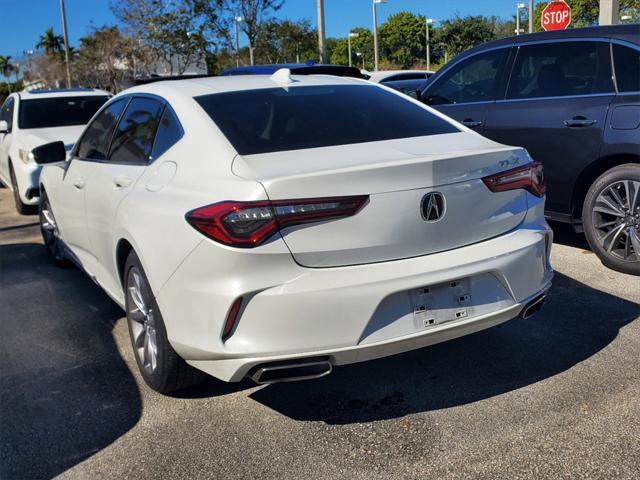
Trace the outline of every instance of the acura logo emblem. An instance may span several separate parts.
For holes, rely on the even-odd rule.
[[[440,220],[444,216],[445,210],[445,200],[443,195],[438,192],[432,192],[425,195],[422,200],[421,207],[421,211],[423,219],[428,222],[434,222]]]

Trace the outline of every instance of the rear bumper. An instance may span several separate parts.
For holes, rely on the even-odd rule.
[[[334,365],[348,364],[381,357],[430,345],[472,333],[517,317],[527,303],[548,289],[553,275],[548,259],[552,233],[543,220],[537,220],[500,237],[450,251],[409,259],[348,267],[314,269],[304,268],[282,258],[270,265],[274,255],[246,256],[252,260],[247,265],[243,256],[215,255],[217,245],[205,240],[191,253],[156,296],[164,317],[170,341],[178,353],[192,365],[225,381],[239,381],[255,366],[263,363],[315,356],[328,356]],[[446,284],[459,279],[473,279],[478,290],[490,280],[502,296],[499,302],[491,303],[489,294],[474,295],[474,302],[469,317],[423,328],[416,320],[410,297],[421,287]],[[223,324],[231,304],[241,295],[245,299],[234,334],[224,343],[221,339]]]

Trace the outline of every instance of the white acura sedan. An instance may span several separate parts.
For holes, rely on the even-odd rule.
[[[553,278],[549,258],[552,234],[543,217],[544,189],[542,166],[532,161],[525,150],[494,143],[414,100],[385,87],[362,80],[324,76],[293,76],[283,69],[272,76],[220,77],[158,82],[132,88],[111,99],[90,122],[66,161],[61,143],[46,144],[33,152],[38,163],[48,163],[41,174],[41,225],[47,248],[58,263],[72,260],[85,270],[126,312],[132,344],[142,376],[150,387],[162,393],[192,385],[203,371],[227,382],[249,377],[261,384],[328,375],[334,366],[372,359],[437,343],[484,329],[519,316],[529,317],[540,308]]]

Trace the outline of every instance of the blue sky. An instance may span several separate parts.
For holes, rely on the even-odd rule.
[[[25,50],[33,49],[40,35],[46,28],[53,26],[57,33],[62,33],[58,0],[0,0],[0,10],[2,14],[2,39],[0,43],[0,55],[10,55],[16,58]],[[405,10],[427,15],[435,19],[445,19],[458,14],[464,15],[473,14],[495,15],[505,18],[512,16],[515,10],[516,0],[391,0],[386,4],[380,5],[378,9],[380,24],[391,14]],[[109,0],[66,0],[66,6],[70,39],[72,45],[77,45],[79,38],[87,34],[92,27],[115,23],[116,20],[109,8]],[[328,36],[344,36],[349,29],[358,26],[371,27],[371,0],[325,0],[325,19]],[[316,23],[316,0],[287,0],[284,7],[275,15],[280,18],[298,19],[307,18]]]

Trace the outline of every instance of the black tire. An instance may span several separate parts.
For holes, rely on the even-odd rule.
[[[138,368],[146,384],[155,391],[162,393],[167,393],[193,386],[206,377],[204,373],[188,365],[175,351],[169,343],[164,322],[160,311],[138,256],[132,251],[129,255],[125,264],[123,284],[125,291],[125,301],[127,321],[131,343]],[[155,344],[155,363],[147,360],[145,349],[146,344],[140,346],[140,342],[145,342],[151,338],[151,330]],[[145,297],[143,302],[144,308],[140,309],[133,297],[134,294],[129,287],[137,288],[135,278],[138,274],[140,293]],[[141,310],[147,310],[146,316]]]
[[[640,275],[640,250],[637,246],[640,233],[640,178],[640,164],[625,164],[610,169],[600,176],[590,187],[583,204],[583,223],[585,235],[592,250],[597,255],[604,265],[619,272],[634,275]],[[610,204],[616,207],[615,213]]]
[[[23,202],[22,201],[19,194],[17,182],[12,164],[10,162],[9,165],[11,186],[13,191],[14,200],[17,212],[22,215],[32,215],[38,212],[38,207],[33,205],[28,205]]]
[[[43,189],[39,209],[39,220],[41,233],[45,247],[55,265],[62,267],[68,267],[72,264],[67,257],[64,243],[60,237],[59,233],[51,205],[45,191]]]

